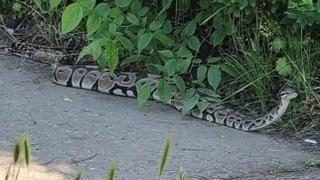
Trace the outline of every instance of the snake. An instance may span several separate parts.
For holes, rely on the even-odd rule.
[[[151,87],[151,94],[148,100],[154,100],[160,102],[162,102],[157,90],[157,86],[161,79],[160,75],[137,73],[139,72],[112,72],[107,69],[102,69],[97,66],[87,65],[66,65],[60,62],[63,54],[61,51],[51,50],[40,50],[33,47],[29,48],[24,44],[13,43],[9,51],[15,55],[20,54],[21,50],[25,50],[22,56],[32,60],[50,64],[51,70],[50,78],[52,82],[58,85],[69,87],[91,90],[113,95],[120,96],[137,98],[139,92],[137,87],[139,82],[148,82]],[[243,114],[236,110],[220,105],[210,104],[201,112],[195,108],[188,112],[187,114],[193,117],[225,126],[243,131],[257,131],[277,122],[285,113],[292,99],[296,98],[298,94],[293,88],[285,88],[280,92],[279,103],[267,113],[256,117]],[[173,87],[170,93],[170,100],[166,103],[178,111],[182,111],[183,105],[182,95],[177,88]]]

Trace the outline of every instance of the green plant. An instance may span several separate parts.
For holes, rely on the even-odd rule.
[[[30,157],[30,143],[29,139],[26,135],[22,135],[21,137],[20,135],[19,141],[14,144],[13,149],[13,162],[9,167],[7,172],[5,176],[5,180],[16,179],[19,177],[21,163],[19,163],[19,160],[22,154],[24,161],[24,162],[27,168],[27,177],[29,177],[29,173]],[[17,170],[16,172],[16,168],[18,168]]]

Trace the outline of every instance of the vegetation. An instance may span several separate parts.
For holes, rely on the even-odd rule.
[[[11,180],[18,179],[21,174],[20,169],[20,168],[23,162],[26,165],[27,169],[27,173],[29,173],[30,157],[30,143],[28,137],[24,135],[20,137],[19,142],[15,143],[13,147],[13,162],[8,169],[7,174],[6,172],[5,180]],[[172,142],[171,138],[167,137],[164,144],[163,150],[159,164],[158,172],[155,176],[155,180],[162,180],[163,175],[165,170],[165,168],[168,162],[171,146]],[[115,163],[111,162],[111,164],[106,177],[107,180],[115,180],[116,168]],[[177,180],[184,180],[185,178],[184,172],[181,168],[180,171],[178,175]],[[80,180],[82,176],[82,172],[80,171],[75,175],[74,180]],[[20,160],[21,155],[23,155],[24,160]],[[29,179],[29,174],[27,174],[27,178]]]
[[[286,116],[285,122],[278,126],[282,131],[301,132],[312,128],[319,129],[319,92],[315,92],[319,87],[319,36],[317,32],[320,20],[320,0],[243,0],[235,1],[213,0],[201,0],[197,1],[185,0],[103,0],[63,0],[0,0],[0,12],[5,12],[5,7],[12,7],[12,12],[19,19],[24,19],[20,25],[27,19],[34,29],[27,28],[32,37],[31,42],[35,44],[44,44],[65,49],[74,63],[81,63],[90,57],[102,68],[107,68],[112,71],[119,70],[132,70],[162,75],[162,79],[158,86],[158,93],[164,103],[168,102],[169,93],[173,86],[177,87],[183,96],[183,113],[193,110],[202,111],[211,103],[230,103],[234,105],[245,105],[244,110],[266,111],[274,101],[279,90],[286,86],[291,86],[299,92],[300,96],[293,106],[291,115]],[[150,84],[141,81],[138,85],[139,95],[138,102],[140,109],[146,103],[150,93]]]

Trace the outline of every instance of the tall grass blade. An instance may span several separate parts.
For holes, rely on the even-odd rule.
[[[80,180],[81,179],[82,171],[79,171],[75,177],[74,176],[74,180]]]
[[[163,150],[161,157],[161,159],[159,169],[158,180],[160,180],[162,178],[164,171],[165,167],[167,164],[168,160],[171,147],[171,138],[167,137],[165,141],[164,147]]]
[[[116,167],[114,163],[112,162],[111,161],[111,165],[108,171],[108,175],[107,180],[114,180],[115,179],[115,175]]]

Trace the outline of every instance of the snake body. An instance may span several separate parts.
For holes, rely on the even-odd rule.
[[[65,65],[58,63],[57,57],[49,55],[54,53],[50,52],[48,56],[46,51],[40,52],[37,50],[32,51],[28,50],[27,58],[35,59],[39,61],[45,61],[50,63],[52,69],[51,74],[51,81],[59,85],[77,88],[92,90],[119,96],[132,97],[136,98],[138,93],[137,82],[145,81],[151,83],[151,95],[149,99],[159,101],[161,101],[157,93],[157,86],[161,77],[157,75],[133,73],[131,72],[111,72],[107,70],[101,70],[96,66],[74,65]],[[291,99],[297,97],[297,93],[291,89],[285,89],[280,94],[280,103],[265,115],[258,117],[253,117],[245,115],[221,105],[210,105],[202,112],[195,110],[193,110],[188,114],[194,117],[244,131],[255,131],[268,126],[279,120],[286,111]],[[167,103],[179,111],[182,111],[182,98],[176,88],[172,88],[170,101]]]

